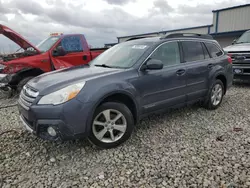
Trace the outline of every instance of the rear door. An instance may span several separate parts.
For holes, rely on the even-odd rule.
[[[89,49],[84,47],[83,43],[83,39],[81,35],[68,35],[70,36],[65,36],[56,47],[61,46],[67,54],[63,56],[57,56],[52,59],[54,64],[64,64],[68,64],[68,66],[75,66],[83,64],[87,64],[91,59],[91,57]],[[54,66],[57,67],[56,65]]]
[[[197,41],[193,41],[189,40],[191,41],[183,41],[181,42],[183,53],[183,59],[186,66],[187,89],[187,101],[190,102],[195,101],[205,96],[208,90],[208,77],[209,69],[212,68],[213,64],[207,51],[207,50],[202,42]]]
[[[152,54],[149,58],[154,59],[161,60],[164,65],[163,69],[157,70],[152,70],[140,71],[140,75],[139,79],[135,81],[135,87],[140,91],[141,95],[142,110],[143,114],[148,113],[165,108],[173,106],[180,104],[185,104],[186,100],[186,95],[185,90],[186,86],[185,73],[185,68],[183,64],[181,64],[180,57],[180,49],[177,40],[172,42],[167,42],[159,46]]]

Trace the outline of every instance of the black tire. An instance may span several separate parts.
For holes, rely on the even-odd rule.
[[[92,119],[90,134],[88,138],[91,143],[99,148],[106,149],[108,149],[116,147],[128,140],[131,135],[133,131],[134,125],[134,119],[132,114],[128,107],[122,103],[116,102],[108,102],[104,103],[97,108]],[[115,110],[121,113],[126,120],[126,122],[127,126],[125,131],[120,139],[116,141],[111,143],[107,143],[100,140],[96,138],[95,134],[94,136],[93,123],[94,121],[97,116],[104,111],[109,109],[114,110]]]
[[[17,94],[20,94],[21,90],[22,90],[24,85],[30,80],[35,77],[31,76],[30,77],[26,77],[24,78],[18,83],[16,91]]]
[[[206,109],[213,110],[217,109],[220,105],[223,99],[224,93],[225,95],[225,90],[224,85],[221,80],[217,79],[218,80],[215,80],[213,84],[212,85],[212,86],[209,91],[207,98],[204,103],[204,106]],[[212,102],[212,91],[217,84],[219,84],[221,86],[222,90],[222,96],[220,102],[216,105],[215,106]]]

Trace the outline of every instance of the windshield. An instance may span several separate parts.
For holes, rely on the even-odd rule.
[[[250,43],[250,32],[248,32],[250,31],[246,32],[237,40],[236,44],[243,43]]]
[[[147,44],[137,44],[129,42],[124,43],[118,44],[111,48],[106,51],[93,60],[90,64],[92,66],[100,66],[114,68],[128,68],[134,65],[136,62],[149,47]]]
[[[36,46],[41,52],[45,52],[47,51],[59,40],[60,36],[52,36],[54,37],[50,37],[46,39],[41,42]]]

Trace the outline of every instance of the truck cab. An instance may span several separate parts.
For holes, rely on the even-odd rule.
[[[232,44],[232,45],[225,47],[224,49],[228,54],[232,58],[233,66],[234,79],[241,80],[250,80],[250,30],[249,30],[244,33],[239,38],[234,40]]]
[[[32,78],[47,72],[69,67],[82,65],[87,64],[93,59],[103,52],[106,49],[90,49],[86,39],[83,34],[71,34],[53,33],[47,38],[35,46],[33,45],[17,33],[12,30],[6,26],[0,25],[0,33],[12,40],[20,46],[23,52],[17,52],[13,54],[3,55],[0,58],[0,88],[4,90],[8,90],[12,89],[15,90],[20,91],[25,84]]]

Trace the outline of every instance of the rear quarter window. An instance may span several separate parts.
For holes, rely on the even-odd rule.
[[[205,43],[205,47],[206,46],[208,51],[210,54],[212,58],[218,57],[222,55],[223,55],[223,54],[222,50],[217,47],[218,46],[212,43]]]

